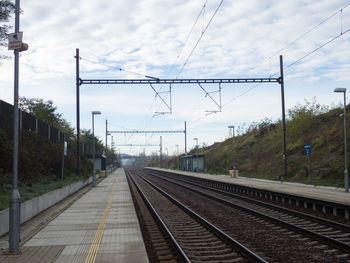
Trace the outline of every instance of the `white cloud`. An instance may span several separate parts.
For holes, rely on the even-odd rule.
[[[20,60],[20,96],[39,97],[53,100],[68,121],[75,124],[75,49],[79,47],[82,58],[108,64],[116,69],[80,60],[81,78],[140,78],[141,76],[117,70],[121,67],[129,71],[157,77],[175,77],[193,48],[220,1],[208,0],[204,14],[199,19],[184,47],[184,42],[205,1],[162,1],[158,0],[112,1],[103,0],[83,1],[73,1],[63,0],[59,2],[34,0],[22,2],[21,28],[24,32],[24,41],[29,43],[29,50],[22,54]],[[283,54],[285,67],[339,34],[342,25],[343,32],[350,28],[350,6],[344,9],[341,18],[339,13],[298,41],[280,51],[287,44],[347,4],[346,1],[309,0],[305,1],[276,1],[241,0],[237,1],[225,1],[202,38],[180,76],[186,78],[267,77],[279,71],[279,54]],[[222,89],[223,112],[203,117],[206,110],[217,109],[216,105],[196,86],[173,86],[173,114],[160,116],[152,118],[153,112],[165,110],[164,106],[149,86],[96,86],[82,85],[81,90],[82,124],[89,128],[91,107],[98,107],[111,122],[121,123],[124,127],[161,129],[165,127],[182,126],[185,119],[190,123],[192,134],[201,134],[201,140],[210,143],[225,137],[227,123],[248,123],[265,117],[280,118],[280,92],[278,84],[263,84],[242,95],[252,85],[230,85]],[[348,56],[350,33],[346,33],[330,44],[301,61],[285,71],[286,87],[286,107],[293,107],[297,102],[315,95],[326,105],[338,101],[337,96],[329,96],[334,86],[349,86],[350,81]],[[0,66],[0,88],[1,98],[11,103],[13,94],[13,61],[4,61]],[[205,127],[210,130],[210,134],[204,134]]]

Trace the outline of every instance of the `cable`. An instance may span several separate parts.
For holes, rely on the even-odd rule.
[[[239,77],[243,76],[244,75],[253,69],[255,69],[259,67],[263,64],[270,60],[273,57],[279,54],[279,53],[298,41],[313,31],[318,27],[320,26],[336,15],[340,12],[341,12],[341,16],[343,10],[350,6],[350,3],[348,3],[342,8],[338,10],[319,23],[314,26],[308,30],[306,31],[298,37],[284,46],[276,52],[271,55],[265,60],[253,67],[252,69],[248,70],[240,75]],[[341,17],[341,33],[342,31],[342,15]]]
[[[182,53],[187,42],[189,38],[193,31],[193,30],[199,19],[208,1],[209,0],[206,0],[197,17],[194,23],[191,28],[191,29],[184,42],[182,46],[178,56],[177,56],[175,61],[172,66],[167,75],[170,75],[173,69],[177,63],[178,60],[182,54]]]
[[[315,29],[323,24],[330,19],[336,15],[340,12],[342,12],[343,9],[347,8],[350,4],[349,2],[348,4],[344,6],[344,7],[339,10],[335,12],[331,15],[313,27],[305,32],[294,40],[289,43],[276,52],[271,56],[268,58],[270,58],[278,54],[282,51],[286,49],[288,47],[296,42],[311,32]]]
[[[121,71],[136,75],[144,77],[153,79],[158,80],[159,78],[154,77],[147,75],[135,72],[124,69],[117,66],[114,66],[106,64],[99,62],[84,58],[80,57],[81,60],[84,60],[91,63],[100,65]]]
[[[187,64],[194,51],[202,38],[212,21],[215,16],[216,15],[224,0],[221,0],[221,1],[207,25],[202,32],[201,36],[200,36],[192,50],[189,55],[179,72],[176,78],[181,74],[184,68]]]
[[[342,22],[341,25],[341,30],[340,34],[329,40],[320,46],[314,49],[308,53],[293,62],[284,68],[284,71],[286,71],[302,60],[314,53],[327,45],[331,43],[343,35],[349,32],[350,28],[343,32],[342,27]],[[348,4],[341,9],[334,13],[318,24],[307,31],[299,37],[288,44],[281,49],[276,53],[273,56],[277,54],[289,46],[293,43],[300,39],[304,36],[309,33],[317,27],[319,26],[340,12],[341,12],[342,15],[342,10],[349,6],[350,4],[349,2]],[[258,84],[248,89],[239,95],[230,100],[226,103],[221,106],[223,107],[231,103],[235,100],[241,97],[257,87],[262,84]],[[276,76],[279,72],[277,72],[270,76],[271,77]],[[266,61],[262,62],[265,63]],[[258,64],[261,65],[262,63]],[[245,74],[244,72],[243,75]]]
[[[350,31],[350,28],[343,32],[342,32],[338,35],[326,42],[320,46],[316,48],[300,58],[288,65],[289,66],[284,67],[286,70],[293,66],[297,63],[299,62],[310,55],[327,45],[331,43],[337,39]]]

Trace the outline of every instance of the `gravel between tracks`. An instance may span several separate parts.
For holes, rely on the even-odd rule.
[[[255,217],[206,198],[194,193],[179,188],[173,184],[162,181],[151,176],[147,177],[163,189],[173,195],[178,199],[224,230],[227,233],[270,262],[348,262],[335,249],[329,249],[325,250],[326,246],[297,234]]]

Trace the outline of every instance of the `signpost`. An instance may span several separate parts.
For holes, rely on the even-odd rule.
[[[20,32],[16,33],[12,33],[8,35],[8,50],[17,50],[21,49],[22,45],[23,32]]]
[[[304,144],[304,152],[307,156],[308,160],[308,181],[311,181],[311,165],[310,160],[311,148],[311,144]]]

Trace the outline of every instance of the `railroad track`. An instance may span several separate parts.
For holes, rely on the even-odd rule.
[[[257,200],[209,187],[183,179],[178,178],[181,176],[174,175],[170,176],[159,171],[153,171],[147,170],[147,173],[177,185],[186,189],[197,193],[225,204],[229,206],[273,223],[277,225],[285,227],[302,235],[318,241],[323,244],[340,251],[339,257],[347,258],[350,259],[350,226],[303,213]],[[326,247],[325,249],[330,249]]]
[[[142,199],[147,205],[153,216],[163,230],[162,238],[159,238],[159,232],[155,231],[158,239],[162,239],[161,246],[155,246],[156,254],[160,254],[168,260],[174,261],[192,262],[267,262],[259,256],[231,237],[205,219],[165,192],[145,178],[140,172],[133,170],[126,170],[126,174],[130,179],[131,189],[135,188]],[[175,250],[178,256],[171,255]],[[163,252],[167,251],[169,255]],[[159,262],[163,260],[158,258]]]

